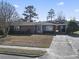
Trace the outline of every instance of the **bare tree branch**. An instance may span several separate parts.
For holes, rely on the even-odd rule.
[[[8,32],[8,30],[7,30],[9,27],[10,23],[9,23],[12,16],[15,11],[15,7],[13,6],[7,2],[1,1],[0,4],[0,22],[2,25],[1,24],[4,35],[5,34],[9,33]]]

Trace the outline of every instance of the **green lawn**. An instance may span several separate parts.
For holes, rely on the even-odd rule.
[[[77,31],[72,33],[77,34],[79,35],[79,31]]]

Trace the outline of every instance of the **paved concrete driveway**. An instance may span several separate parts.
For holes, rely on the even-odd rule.
[[[79,49],[79,38],[70,37],[65,35],[56,35],[58,36],[54,36],[54,40],[51,45],[48,51],[48,54],[41,57],[38,59],[79,59],[78,52],[77,50]]]
[[[24,57],[14,56],[4,55],[0,55],[0,59],[79,59],[78,48],[79,50],[79,37],[76,38],[67,36],[65,35],[56,35],[58,36],[54,36],[53,40],[54,39],[52,42],[50,48],[46,51],[48,51],[47,54],[41,57],[37,58],[32,58]]]

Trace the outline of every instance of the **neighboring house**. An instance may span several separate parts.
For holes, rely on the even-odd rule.
[[[61,23],[56,21],[56,23],[54,22],[55,23],[51,22],[13,22],[10,27],[10,32],[22,33],[26,34],[27,33],[56,33],[54,32],[62,33],[66,33],[67,24],[65,23]]]

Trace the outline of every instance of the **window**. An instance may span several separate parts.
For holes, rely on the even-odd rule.
[[[20,26],[16,26],[13,28],[17,31],[21,30],[20,29]]]
[[[46,26],[46,31],[53,31],[53,26]]]

